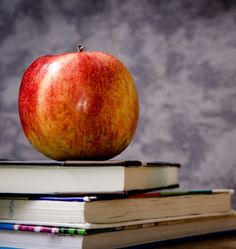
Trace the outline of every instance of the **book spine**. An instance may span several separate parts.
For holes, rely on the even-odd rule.
[[[67,228],[61,227],[63,228],[59,228],[59,234],[62,235],[83,235],[81,236],[87,235],[86,229],[76,228]]]
[[[41,196],[39,197],[33,197],[29,198],[29,200],[33,200],[46,201],[60,201],[77,202],[87,202],[92,201],[97,199],[97,197],[93,196],[77,197],[53,197]]]
[[[82,235],[82,236],[86,235],[86,231],[85,229],[77,228],[56,227],[42,226],[30,225],[16,224],[4,223],[0,223],[0,230],[10,230],[23,231],[34,232],[51,234],[62,235]]]

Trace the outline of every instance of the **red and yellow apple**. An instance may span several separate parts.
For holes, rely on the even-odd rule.
[[[137,92],[134,81],[131,74],[123,63],[118,59],[112,55],[103,52],[95,51],[92,52],[80,51],[56,55],[46,55],[39,58],[32,63],[25,72],[22,79],[19,94],[19,99],[18,103],[20,120],[25,134],[32,146],[43,154],[52,159],[59,160],[103,160],[112,158],[122,152],[130,143],[134,135],[137,126],[139,109]]]

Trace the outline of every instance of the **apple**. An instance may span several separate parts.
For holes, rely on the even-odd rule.
[[[49,158],[56,160],[104,160],[112,158],[122,152],[130,143],[134,135],[137,126],[139,110],[138,96],[134,81],[131,74],[126,67],[119,59],[108,53],[97,51],[84,51],[80,46],[78,52],[70,52],[58,55],[45,55],[35,60],[28,68],[23,75],[20,87],[18,102],[20,120],[24,132],[29,141],[34,148]]]

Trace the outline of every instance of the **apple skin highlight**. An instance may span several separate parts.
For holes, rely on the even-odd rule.
[[[52,159],[57,160],[102,160],[109,159],[121,153],[130,143],[134,135],[138,121],[139,109],[138,96],[134,81],[130,73],[123,63],[115,57],[109,54],[102,52],[95,51],[93,52],[77,52],[58,55],[47,55],[39,58],[32,63],[24,74],[20,86],[18,103],[20,120],[26,136],[33,147],[43,154]]]

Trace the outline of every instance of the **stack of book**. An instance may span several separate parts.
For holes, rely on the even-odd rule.
[[[199,190],[180,190],[178,176],[180,165],[175,163],[157,162],[144,163],[139,161],[67,161],[63,162],[55,161],[0,161],[0,247],[33,249],[48,248],[67,249],[98,248],[118,248],[141,245],[153,242],[164,241],[175,239],[233,230],[236,229],[236,215],[231,206],[232,189]]]

